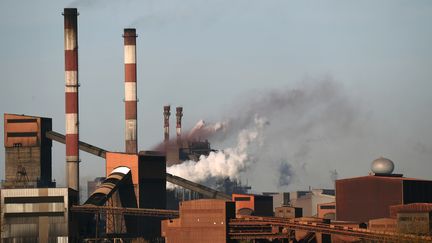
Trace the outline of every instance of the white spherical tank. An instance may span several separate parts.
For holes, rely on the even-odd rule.
[[[390,174],[393,172],[394,168],[394,163],[390,160],[386,158],[382,157],[379,158],[374,160],[371,165],[371,169],[373,173],[378,174]]]

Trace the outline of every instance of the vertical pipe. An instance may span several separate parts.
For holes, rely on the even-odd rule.
[[[169,118],[171,113],[170,112],[170,106],[168,105],[169,106],[164,106],[164,114],[163,112],[164,118],[164,141],[166,144],[169,140]]]
[[[65,139],[66,147],[66,155],[67,173],[66,175],[68,187],[73,189],[79,192],[79,151],[78,146],[79,136],[78,87],[78,46],[77,42],[78,38],[77,29],[77,19],[78,13],[76,8],[65,8],[63,13],[64,17],[64,34],[65,56],[65,109],[66,131]]]
[[[124,29],[124,48],[125,82],[125,147],[126,153],[137,153],[137,89],[136,52],[136,29]]]
[[[183,108],[181,107],[176,107],[176,128],[177,142],[180,146],[181,142],[181,126],[182,128],[181,122],[183,114]]]

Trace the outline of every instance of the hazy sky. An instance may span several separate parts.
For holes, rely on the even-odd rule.
[[[349,126],[345,133],[329,127],[339,117],[337,108],[322,128],[318,126],[306,133],[297,133],[294,139],[287,130],[286,141],[280,139],[284,134],[284,130],[273,130],[279,134],[278,146],[268,142],[263,148],[278,156],[267,158],[272,166],[285,159],[296,168],[296,177],[288,187],[277,188],[273,180],[275,171],[261,161],[241,177],[257,191],[286,190],[311,187],[330,187],[330,170],[336,169],[340,178],[367,175],[372,160],[382,155],[393,160],[396,165],[396,171],[410,177],[432,179],[432,46],[432,1],[426,0],[351,1],[227,0],[186,0],[72,1],[49,0],[29,1],[1,0],[0,5],[0,112],[52,117],[54,130],[64,134],[64,76],[63,7],[77,7],[79,12],[80,136],[82,140],[112,151],[122,151],[124,147],[123,27],[137,27],[139,147],[142,150],[150,149],[162,139],[162,105],[184,106],[184,128],[192,127],[197,120],[216,121],[238,114],[249,104],[260,103],[267,95],[313,85],[324,80],[331,80],[337,89],[337,106],[346,103],[355,126]],[[81,179],[85,180],[104,175],[104,161],[81,151]],[[65,145],[53,143],[53,177],[64,187]],[[277,116],[278,121],[270,121],[270,124],[291,124],[293,117]],[[4,147],[1,139],[0,175],[4,178]],[[212,147],[223,148],[224,144],[214,141]]]

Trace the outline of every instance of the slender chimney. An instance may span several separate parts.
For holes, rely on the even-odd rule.
[[[181,143],[181,121],[183,114],[183,108],[181,107],[176,107],[176,128],[177,142],[180,143]]]
[[[164,106],[164,114],[163,112],[164,118],[164,141],[166,144],[169,140],[169,118],[171,113],[170,112],[170,106],[168,105],[169,106]]]
[[[65,138],[66,142],[67,186],[79,192],[79,151],[78,147],[79,135],[78,85],[79,87],[78,78],[78,52],[77,19],[78,13],[76,8],[65,8],[63,13],[64,17],[64,32],[65,54],[65,107],[66,133]]]
[[[137,153],[137,87],[136,80],[137,82],[136,59],[136,29],[124,29],[124,47],[125,81],[125,147],[126,153]]]

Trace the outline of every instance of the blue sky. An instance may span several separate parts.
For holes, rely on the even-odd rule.
[[[326,187],[330,185],[327,170],[337,169],[340,178],[366,175],[369,169],[370,161],[382,155],[396,162],[396,171],[411,177],[431,179],[432,161],[432,97],[430,93],[432,89],[432,1],[291,1],[285,0],[263,1],[253,0],[231,1],[225,0],[203,1],[194,0],[174,1],[101,1],[22,1],[2,0],[0,4],[0,71],[1,75],[0,108],[1,113],[16,113],[53,117],[54,130],[64,132],[64,93],[63,18],[61,14],[64,7],[77,7],[79,11],[80,119],[81,139],[112,151],[123,151],[123,47],[122,30],[127,27],[137,27],[138,44],[139,148],[148,150],[162,139],[162,105],[167,104],[184,106],[184,125],[191,128],[198,119],[217,121],[229,116],[232,109],[253,99],[254,94],[265,94],[272,90],[295,89],[305,80],[333,79],[341,88],[341,92],[360,110],[361,132],[325,144],[315,144],[307,158],[307,167],[288,188],[277,188],[265,177],[258,177],[261,165],[242,176],[258,191],[269,190],[284,190],[311,187]],[[103,161],[82,152],[81,174],[83,180],[103,175]],[[64,182],[64,145],[53,146],[54,163],[53,174],[61,186]],[[1,162],[2,179],[5,166]],[[3,140],[0,151],[4,155]],[[213,144],[217,148],[225,145]]]

